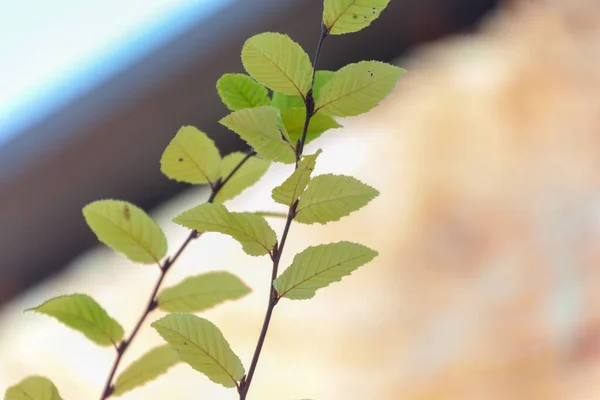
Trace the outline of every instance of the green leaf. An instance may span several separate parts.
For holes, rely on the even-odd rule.
[[[218,192],[214,200],[221,203],[234,198],[247,188],[255,184],[266,172],[270,166],[270,162],[261,158],[256,157],[252,157],[243,164]],[[224,157],[221,166],[220,176],[224,178],[237,166],[246,155],[241,152],[233,152]]]
[[[254,256],[264,255],[270,253],[274,247],[277,240],[276,235],[265,219],[257,215],[250,213],[240,213],[230,212],[221,204],[217,204],[206,203],[183,212],[172,221],[178,224],[202,232],[219,232],[230,236],[239,242],[247,254]]]
[[[236,133],[253,148],[259,155],[268,160],[277,161],[284,163],[291,163],[295,162],[295,153],[290,141],[286,128],[282,121],[280,112],[277,108],[270,106],[260,106],[262,107],[251,108],[234,111],[219,121],[220,123]]]
[[[389,0],[324,0],[323,23],[329,30],[329,34],[338,35],[360,31],[370,25],[372,21],[378,18],[381,12],[388,4]]]
[[[281,218],[286,219],[288,215],[287,213],[268,211],[255,211],[251,213],[257,215],[267,218]]]
[[[60,296],[49,300],[36,307],[25,310],[28,311],[33,311],[53,317],[67,326],[82,333],[89,339],[99,345],[104,346],[116,345],[123,337],[124,333],[123,329],[117,321],[108,315],[104,309],[90,296],[83,294],[73,294]]]
[[[244,44],[241,55],[244,68],[255,80],[274,91],[286,94],[297,94],[304,97],[311,87],[313,70],[308,55],[299,44],[295,42],[286,35],[268,32],[256,35],[248,39]]]
[[[49,379],[41,376],[31,376],[26,378],[16,385],[9,387],[5,392],[4,400],[62,400],[56,387]]]
[[[333,76],[323,87],[316,101],[316,112],[320,112],[334,116],[355,116],[369,111],[391,92],[400,76],[406,72],[401,68],[378,61],[363,61],[358,63],[350,64],[335,72]]]
[[[297,210],[297,214],[295,220],[301,223],[311,224],[317,222],[323,224],[332,221],[336,221],[345,216],[363,207],[379,194],[378,191],[354,178],[349,176],[329,174],[315,176],[308,184],[306,190],[302,195]]]
[[[251,289],[241,280],[236,276],[228,272],[210,272],[197,276],[189,277],[177,285],[162,291],[158,298],[158,306],[162,311],[175,312],[200,312],[213,307],[225,301],[239,299],[250,293]]]
[[[350,274],[359,267],[369,262],[379,254],[375,251],[362,245],[345,241],[341,242],[310,247],[295,256],[293,262],[278,278],[274,280],[273,285],[280,297],[285,297],[291,299],[308,299],[313,297],[318,289],[325,287],[334,282],[339,281],[345,276]]]
[[[281,111],[282,120],[288,132],[292,144],[294,144],[301,138],[305,122],[306,110],[305,108],[289,108]],[[329,115],[319,113],[312,116],[308,127],[305,144],[309,143],[318,137],[326,131],[330,129],[340,128],[342,126]]]
[[[314,169],[317,157],[322,151],[319,149],[314,155],[307,155],[299,162],[298,167],[281,185],[273,189],[272,193],[272,197],[275,202],[288,206],[291,206],[300,196],[304,191],[310,179],[310,175]]]
[[[232,111],[247,108],[251,108],[259,106],[268,105],[270,102],[267,89],[245,74],[224,74],[217,82],[216,86],[219,95],[224,104]]]
[[[218,177],[221,161],[221,156],[213,140],[208,137],[205,133],[192,126],[182,126],[166,148],[160,160],[161,166],[161,171],[168,177],[173,180],[195,184],[214,182]]]
[[[166,373],[168,369],[180,362],[179,355],[166,344],[155,348],[147,352],[131,364],[120,374],[115,383],[113,395],[119,396],[135,388],[143,385]]]
[[[157,262],[164,257],[167,251],[167,240],[162,230],[157,223],[148,216],[143,210],[128,202],[119,200],[99,200],[86,205],[82,210],[87,223],[99,240],[114,250],[123,254],[133,261],[148,264]]]
[[[244,368],[240,360],[234,353],[218,328],[208,320],[189,314],[170,314],[151,324],[168,343],[172,349],[178,352],[179,358],[195,369],[204,374],[212,381],[227,387],[236,387],[236,383],[244,377]]]
[[[302,97],[298,95],[288,95],[278,92],[273,92],[271,104],[272,105],[282,110],[289,108],[300,108],[305,107],[304,101]],[[317,98],[323,85],[333,76],[334,71],[320,70],[316,72],[313,88],[313,97]]]

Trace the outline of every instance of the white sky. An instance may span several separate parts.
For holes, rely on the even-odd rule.
[[[0,146],[22,128],[40,118],[86,89],[105,79],[179,33],[202,18],[233,1],[228,0],[0,0]]]

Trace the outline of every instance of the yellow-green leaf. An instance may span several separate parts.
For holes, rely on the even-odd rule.
[[[298,108],[305,107],[304,100],[300,95],[288,95],[278,92],[273,92],[271,104],[272,105],[282,110],[289,108]],[[334,71],[320,70],[316,72],[313,88],[313,97],[317,98],[323,85],[333,76]]]
[[[49,300],[36,307],[29,309],[25,311],[33,311],[53,317],[67,326],[84,334],[87,338],[99,345],[104,346],[116,345],[123,337],[124,333],[123,329],[117,321],[108,315],[106,311],[90,296],[83,294],[73,294],[60,296]]]
[[[4,400],[62,400],[56,387],[49,379],[41,376],[31,376],[26,378],[17,384],[8,388],[5,392]]]
[[[191,277],[189,277],[177,285],[166,289],[158,296],[158,306],[162,311],[175,312],[200,312],[213,307],[226,301],[239,299],[250,293],[251,289],[239,278],[231,273],[230,272],[211,272]]]
[[[261,158],[255,157],[250,157],[235,173],[219,190],[214,200],[221,203],[234,198],[247,188],[255,184],[266,172],[270,166],[270,162]],[[241,152],[233,152],[224,157],[221,166],[220,176],[224,178],[230,174],[233,170],[242,160],[246,155]]]
[[[312,85],[312,68],[309,57],[299,44],[295,42],[286,35],[269,32],[256,35],[248,39],[245,43],[242,50],[242,62],[246,70],[255,80],[274,91],[286,94],[297,94],[304,97]]]
[[[355,116],[369,111],[391,92],[400,76],[406,72],[401,68],[385,63],[376,61],[363,61],[358,63],[350,64],[335,72],[333,76],[322,88],[316,100],[316,112],[320,112],[334,116]]]
[[[236,387],[236,382],[240,381],[245,372],[241,361],[233,351],[219,329],[214,324],[207,320],[190,314],[169,314],[151,324],[178,354],[180,359],[198,371],[204,374],[212,381],[229,388]]]
[[[213,140],[208,137],[205,133],[192,126],[183,126],[165,149],[160,161],[161,165],[161,171],[168,177],[173,180],[195,184],[206,183],[213,183],[218,177],[220,168],[221,158],[220,154]]]
[[[270,103],[267,89],[248,76],[243,74],[236,74],[231,73],[223,75],[218,81],[216,85],[219,96],[225,105],[232,111],[266,105]]]
[[[283,205],[290,206],[299,198],[304,191],[310,179],[310,175],[314,169],[317,157],[321,152],[320,148],[315,154],[304,156],[293,173],[279,186],[273,189],[272,194],[273,200]]]
[[[245,141],[261,156],[265,159],[289,164],[295,162],[295,153],[290,141],[286,128],[281,119],[281,115],[279,109],[271,106],[261,106],[261,107],[242,109],[231,113],[219,121],[220,123],[236,133]]]
[[[370,25],[372,21],[378,18],[381,12],[388,4],[390,0],[324,0],[323,22],[328,29],[329,27],[329,33],[335,35],[357,32]]]
[[[255,211],[251,213],[257,215],[267,218],[279,218],[286,219],[288,215],[287,213],[270,211]]]
[[[86,205],[82,210],[87,223],[99,240],[118,252],[122,253],[132,261],[149,264],[157,262],[164,257],[167,251],[167,240],[162,230],[157,223],[153,220],[142,210],[129,202],[118,200],[99,200]]]
[[[294,144],[301,138],[304,126],[306,114],[306,108],[288,108],[281,111],[281,115],[291,141]],[[308,127],[305,144],[309,143],[318,137],[326,131],[330,129],[340,128],[342,126],[330,116],[320,113],[312,116]]]
[[[272,251],[277,240],[275,233],[264,218],[251,213],[240,213],[230,212],[221,204],[217,204],[206,203],[184,212],[172,220],[178,224],[202,232],[219,232],[230,236],[239,242],[247,254],[254,256],[265,255]]]
[[[296,221],[303,223],[310,224],[317,222],[323,224],[332,221],[336,221],[345,216],[363,207],[379,194],[377,190],[352,177],[342,175],[326,174],[314,177],[309,183],[305,191],[301,196],[297,211]]]
[[[167,344],[154,348],[143,355],[131,364],[120,374],[115,383],[113,395],[119,396],[135,388],[143,385],[166,373],[168,369],[180,362],[178,354]]]
[[[345,276],[350,274],[359,267],[369,262],[377,256],[377,252],[363,245],[343,241],[341,242],[310,247],[295,256],[293,262],[278,278],[274,280],[273,285],[280,297],[284,297],[292,299],[308,299],[313,297],[318,289],[325,287],[334,282],[339,281]]]

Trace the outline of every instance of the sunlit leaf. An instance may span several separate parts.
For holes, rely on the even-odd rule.
[[[266,172],[270,166],[270,162],[261,158],[255,157],[250,157],[235,173],[218,192],[214,200],[221,203],[234,198],[247,188],[255,184]],[[224,178],[238,165],[245,156],[245,154],[240,152],[233,152],[224,157],[222,162],[220,175]]]
[[[161,171],[168,177],[177,181],[185,182],[195,184],[214,182],[218,177],[220,168],[221,158],[220,154],[213,140],[208,137],[205,133],[192,126],[183,126],[165,149],[160,161],[161,165]]]
[[[358,63],[350,64],[335,72],[333,76],[322,88],[316,100],[316,111],[334,116],[355,116],[369,111],[391,92],[400,76],[405,73],[403,69],[386,63],[375,61],[363,61]]]
[[[227,387],[236,387],[236,382],[240,381],[245,372],[242,363],[232,350],[220,331],[214,324],[207,320],[190,314],[170,314],[151,324],[178,354],[180,359],[187,363],[193,368],[204,374],[212,381]]]
[[[178,224],[202,232],[219,232],[230,236],[239,242],[247,254],[255,256],[264,255],[271,252],[277,240],[276,235],[265,219],[257,215],[250,213],[240,213],[230,212],[221,204],[217,204],[206,203],[183,212],[172,221]]]
[[[284,297],[292,299],[308,299],[313,297],[318,289],[325,287],[334,282],[339,281],[345,276],[350,274],[359,267],[369,262],[377,256],[377,252],[363,245],[343,241],[341,242],[310,247],[295,256],[293,262],[278,278],[274,280],[273,285],[280,297]]]
[[[33,311],[53,317],[67,326],[84,334],[87,338],[99,345],[104,346],[116,345],[123,337],[124,333],[123,329],[117,321],[108,315],[106,311],[90,296],[83,294],[71,294],[57,297],[49,300],[36,307],[29,309],[25,311]]]
[[[324,0],[324,4],[323,19],[325,26],[329,28],[329,33],[335,35],[356,32],[370,25],[372,21],[378,18],[381,12],[388,4],[390,0]]]
[[[166,373],[168,369],[180,362],[179,355],[166,344],[154,348],[143,355],[131,364],[119,375],[114,386],[113,396],[119,396],[135,388],[143,385]]]
[[[165,289],[158,297],[158,306],[160,310],[171,312],[199,312],[213,307],[228,300],[234,300],[239,299],[250,293],[251,289],[238,277],[228,272],[209,272],[204,274],[186,278],[184,281],[172,287]]]
[[[271,104],[272,105],[282,110],[289,108],[305,108],[304,99],[299,95],[288,95],[278,92],[273,92]],[[325,70],[318,70],[316,74],[313,86],[313,97],[317,98],[323,85],[333,76],[334,72]]]
[[[312,79],[312,68],[309,57],[299,44],[295,42],[286,35],[268,32],[256,35],[248,39],[245,43],[242,50],[242,62],[247,72],[257,81],[272,90],[286,94],[297,94],[304,96],[310,88]]]
[[[301,196],[297,211],[296,221],[303,223],[310,224],[317,222],[323,224],[332,221],[336,221],[345,216],[363,207],[379,194],[377,190],[352,177],[341,175],[326,174],[317,176],[310,180],[305,191]]]
[[[5,392],[4,400],[62,400],[56,387],[49,379],[41,376],[31,376],[26,378],[17,384],[8,388]]]
[[[304,191],[310,179],[310,175],[314,169],[317,157],[321,152],[320,148],[315,154],[304,156],[293,173],[279,186],[273,189],[272,194],[273,200],[283,205],[290,206],[297,200]]]
[[[83,209],[83,214],[87,223],[99,240],[118,252],[122,253],[132,261],[149,264],[157,262],[164,257],[167,251],[167,240],[162,230],[157,223],[153,220],[142,210],[129,202],[118,200],[99,200],[86,205]]]
[[[259,155],[268,160],[277,161],[284,163],[291,163],[295,162],[295,153],[285,126],[282,121],[279,109],[271,106],[261,106],[261,107],[242,109],[231,113],[219,121],[220,123],[235,132],[255,150]]]
[[[291,141],[294,144],[301,138],[304,126],[306,114],[306,108],[289,108],[281,111],[282,120],[288,132]],[[330,129],[340,128],[342,126],[332,118],[334,117],[320,113],[312,116],[308,127],[305,144],[309,143],[318,137],[326,131]]]
[[[224,104],[232,111],[266,105],[270,103],[267,89],[248,76],[243,74],[235,74],[229,73],[222,76],[217,82],[217,90],[220,97]]]

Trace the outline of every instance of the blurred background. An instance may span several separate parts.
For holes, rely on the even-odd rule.
[[[318,69],[335,70],[348,63],[370,58],[390,62],[408,69],[391,97],[365,116],[340,121],[345,127],[327,134],[306,150],[324,149],[316,171],[353,174],[383,193],[369,207],[327,227],[293,227],[287,260],[308,245],[345,239],[362,242],[380,251],[378,259],[309,302],[279,305],[250,396],[255,398],[384,399],[600,399],[600,278],[597,266],[600,235],[600,5],[594,0],[393,0],[377,21],[357,34],[328,38]],[[172,250],[188,235],[169,221],[179,212],[206,200],[206,189],[174,183],[160,173],[159,156],[181,125],[195,125],[213,137],[223,154],[245,148],[243,142],[216,122],[228,112],[219,100],[214,85],[222,73],[243,71],[239,55],[244,40],[266,30],[287,33],[312,55],[319,35],[321,0],[282,0],[8,1],[0,2],[0,197],[0,391],[33,373],[53,379],[65,399],[97,399],[115,354],[109,349],[98,348],[49,318],[21,312],[55,295],[79,292],[91,293],[129,331],[142,310],[159,271],[137,266],[99,246],[80,213],[83,205],[100,198],[126,199],[151,212],[166,232]],[[255,291],[251,296],[208,312],[207,317],[216,322],[246,365],[250,359],[264,313],[269,260],[245,257],[237,244],[219,235],[206,235],[188,251],[167,278],[170,285],[193,273],[226,268],[241,276]],[[160,379],[122,397],[126,399],[172,398],[175,383],[177,399],[237,398],[181,364]],[[237,210],[276,209],[269,192],[290,173],[284,166],[273,166],[262,183],[248,190],[228,206]],[[147,323],[125,358],[122,368],[160,340]],[[274,230],[282,232],[281,221],[273,220]]]

